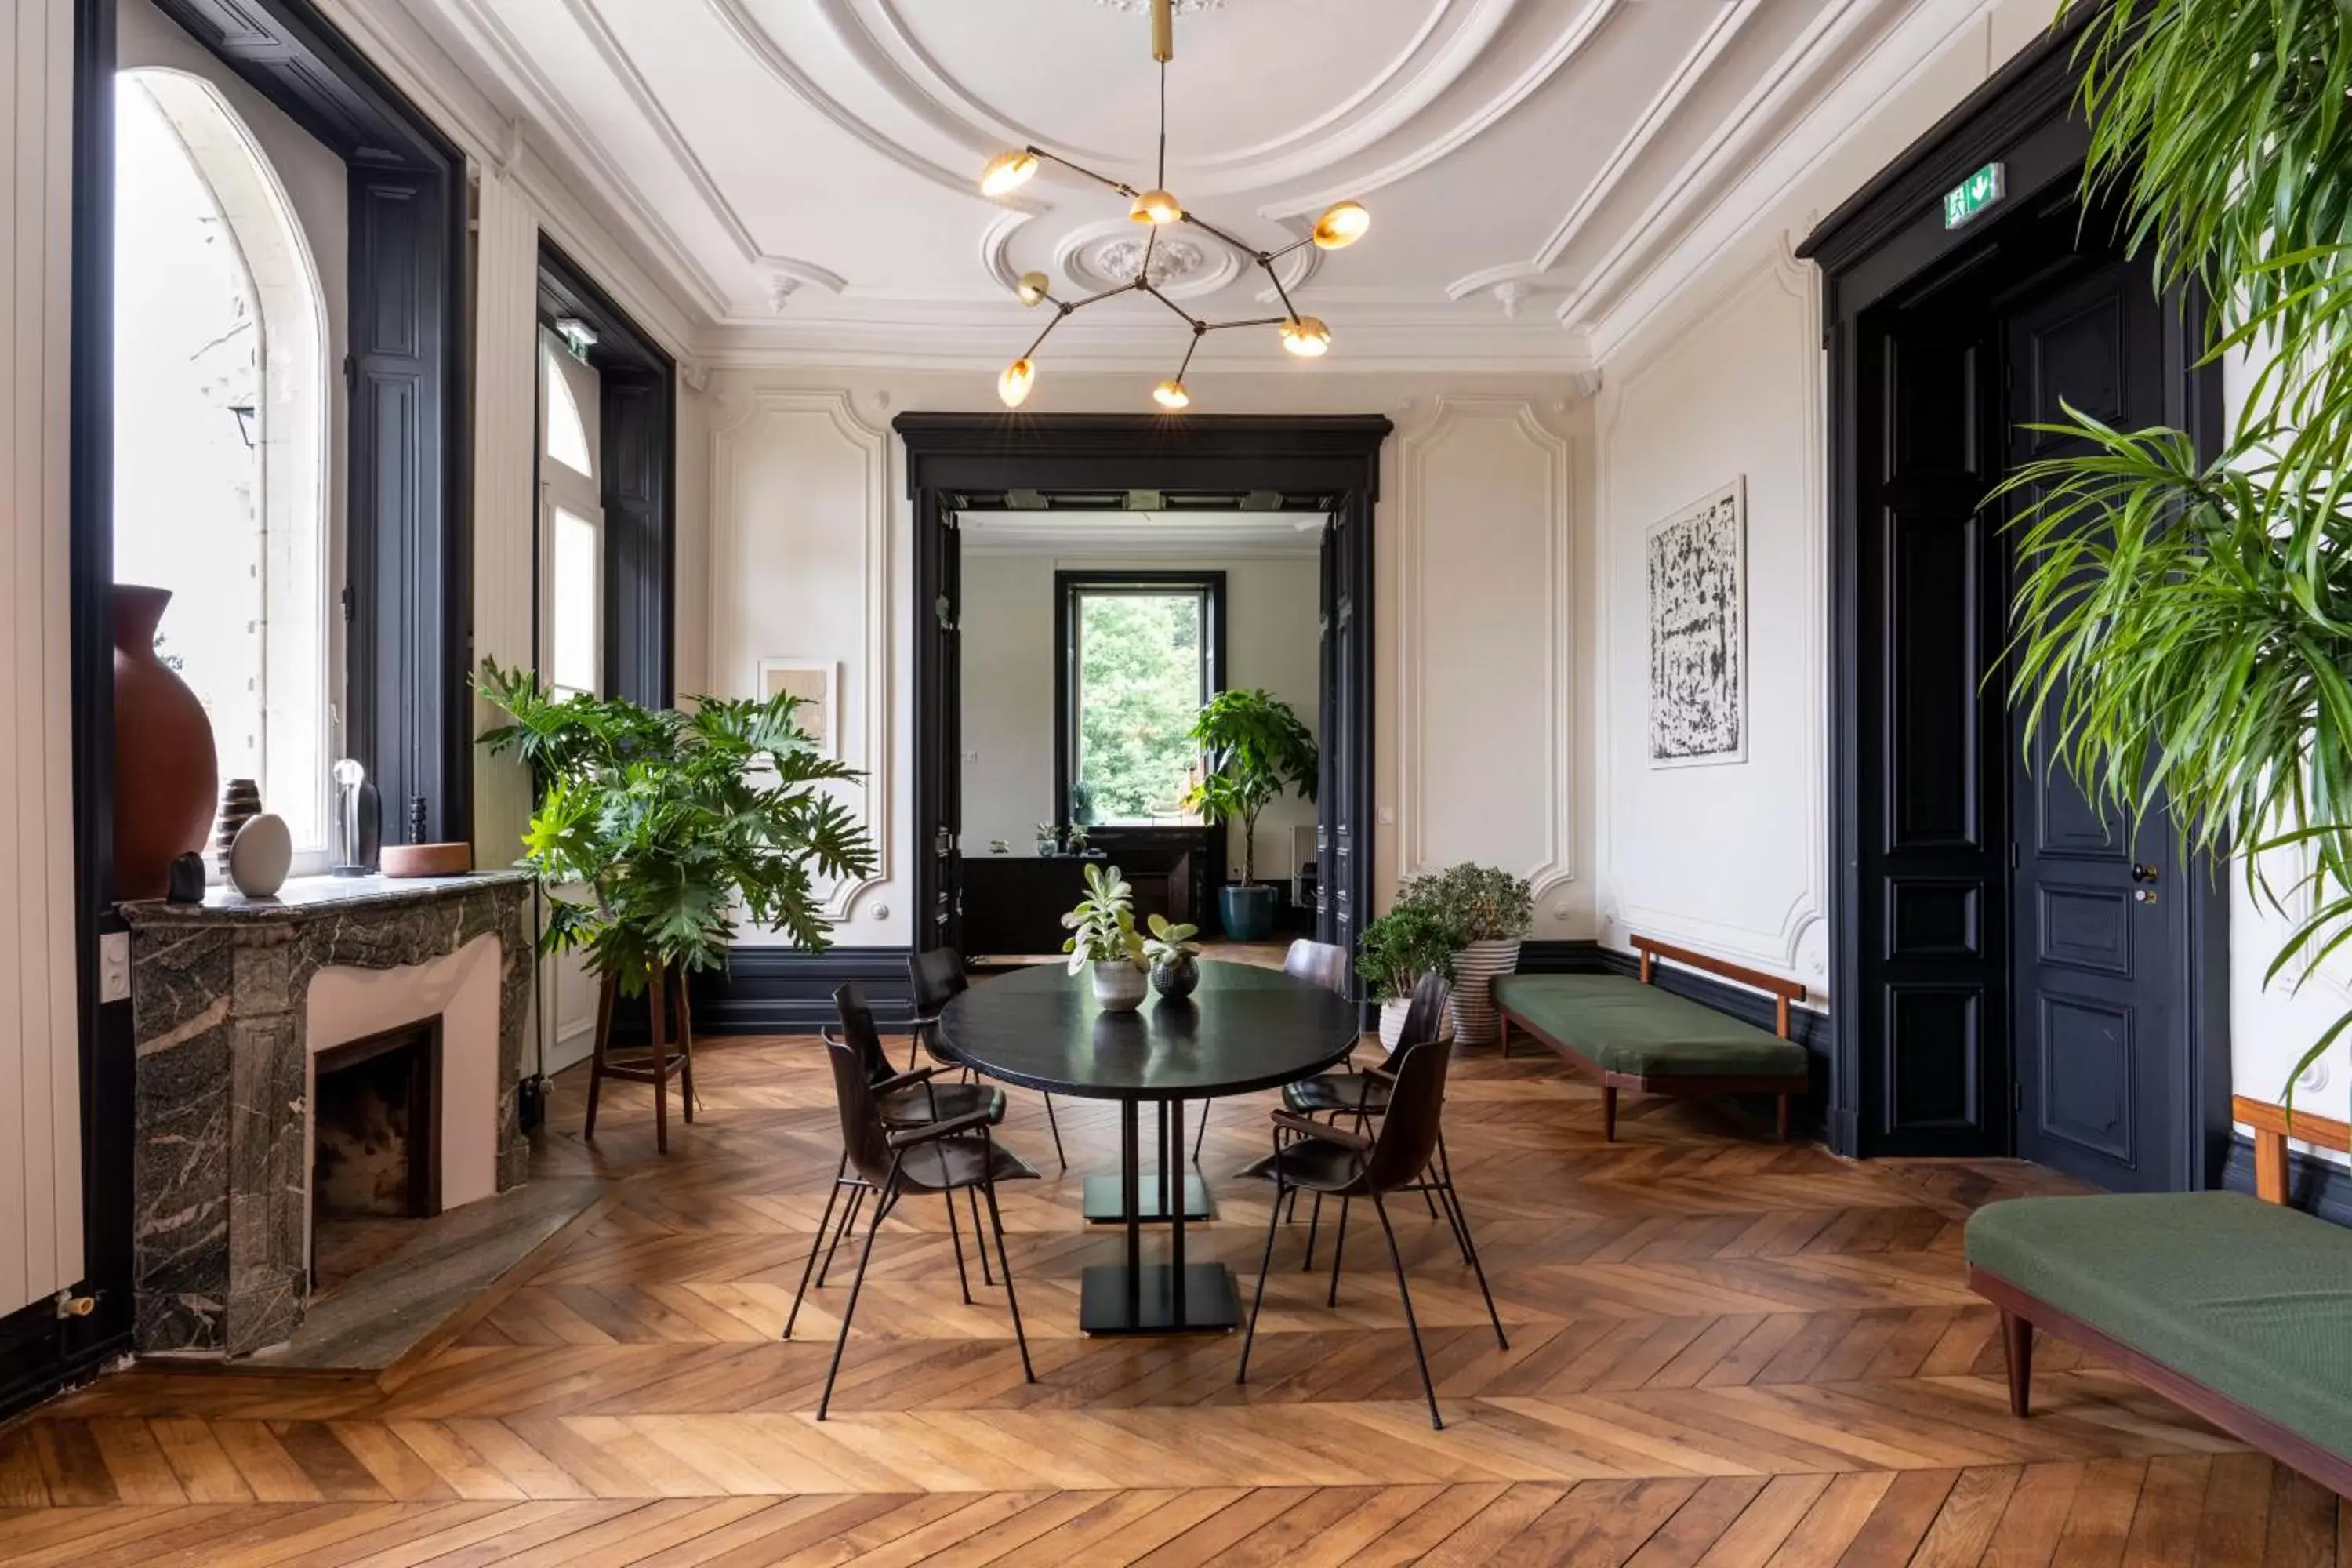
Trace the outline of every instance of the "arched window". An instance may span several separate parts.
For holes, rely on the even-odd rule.
[[[158,643],[211,716],[221,777],[258,780],[266,808],[286,818],[307,869],[321,869],[327,846],[331,647],[326,613],[331,470],[326,310],[316,267],[282,185],[252,134],[211,83],[174,70],[134,69],[119,78],[117,163],[115,577],[172,591]]]

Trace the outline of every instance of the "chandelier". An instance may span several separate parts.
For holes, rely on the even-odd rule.
[[[1052,306],[1054,314],[1026,350],[999,375],[998,395],[1006,407],[1020,407],[1035,384],[1034,355],[1054,329],[1076,310],[1129,293],[1153,297],[1187,323],[1192,336],[1175,374],[1154,387],[1151,397],[1161,408],[1178,412],[1192,403],[1182,377],[1201,342],[1210,332],[1275,326],[1284,349],[1295,356],[1313,359],[1328,353],[1332,336],[1323,321],[1297,312],[1276,267],[1278,261],[1308,244],[1328,250],[1342,248],[1364,236],[1371,222],[1365,207],[1345,200],[1326,210],[1308,235],[1274,251],[1249,246],[1188,210],[1166,188],[1167,133],[1166,69],[1173,56],[1173,16],[1220,0],[1150,0],[1154,57],[1160,67],[1160,128],[1158,174],[1153,189],[1141,191],[1033,145],[1002,153],[988,163],[980,183],[983,195],[1002,196],[1034,178],[1043,162],[1051,162],[1115,191],[1130,201],[1129,217],[1144,226],[1145,238],[1130,280],[1076,300],[1056,299],[1045,273],[1032,270],[1018,279],[1015,294],[1024,307]],[[1192,316],[1160,288],[1154,263],[1161,229],[1177,223],[1192,225],[1248,257],[1268,278],[1284,311],[1281,315],[1214,322]],[[1144,1],[1104,0],[1123,9],[1140,10]]]

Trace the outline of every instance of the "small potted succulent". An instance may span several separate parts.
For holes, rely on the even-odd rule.
[[[1117,868],[1090,863],[1085,869],[1087,894],[1061,921],[1074,934],[1063,944],[1072,975],[1091,964],[1093,991],[1098,1005],[1106,1012],[1130,1012],[1141,1003],[1147,989],[1145,944],[1132,920],[1132,890]]]
[[[1452,976],[1454,952],[1459,945],[1458,932],[1440,910],[1426,900],[1406,897],[1364,928],[1358,940],[1357,973],[1371,988],[1372,999],[1381,1005],[1379,1035],[1384,1047],[1392,1053],[1397,1048],[1412,990],[1423,975],[1433,972]]]
[[[1038,823],[1034,826],[1036,852],[1039,858],[1053,858],[1060,857],[1062,850],[1061,834],[1057,826],[1051,823]]]
[[[1152,985],[1165,1000],[1178,1001],[1188,997],[1198,985],[1200,975],[1198,962],[1200,945],[1193,940],[1199,933],[1195,925],[1171,922],[1165,916],[1155,913],[1147,918],[1150,937],[1143,943]]]
[[[1455,984],[1450,1005],[1455,1037],[1464,1044],[1489,1044],[1499,1038],[1499,1015],[1491,993],[1493,979],[1517,971],[1522,942],[1534,922],[1531,882],[1498,868],[1464,863],[1408,882],[1400,892],[1403,900],[1428,903],[1456,931],[1458,941],[1451,969]]]
[[[1081,824],[1074,822],[1065,826],[1062,836],[1062,841],[1066,854],[1072,856],[1085,856],[1088,850],[1090,836],[1087,827]]]

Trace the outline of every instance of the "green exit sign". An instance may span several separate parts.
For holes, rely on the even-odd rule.
[[[1958,228],[1970,221],[2001,199],[2005,194],[2005,164],[1995,163],[1981,167],[1943,197],[1945,225],[1948,230]]]

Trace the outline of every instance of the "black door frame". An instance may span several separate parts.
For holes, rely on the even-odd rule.
[[[1826,1122],[1830,1147],[1852,1157],[1903,1151],[1888,1147],[1885,1075],[1868,1057],[1885,1044],[1864,1026],[1862,999],[1876,983],[1859,922],[1870,906],[1861,887],[1863,792],[1881,786],[1864,753],[1857,670],[1883,650],[1864,647],[1857,545],[1863,523],[1860,466],[1863,313],[1937,275],[1954,276],[1994,244],[1988,222],[1948,231],[1940,195],[1986,163],[2005,164],[2008,205],[2014,209],[2063,198],[2078,184],[2089,143],[2088,125],[2076,110],[2073,40],[2094,9],[2084,7],[2071,26],[2005,68],[1820,225],[1797,252],[1822,268],[1824,348],[1828,356],[1832,787],[1829,807],[1833,857],[1830,901],[1832,996],[1855,1024],[1837,1030]],[[2218,1184],[2230,1141],[2228,889],[2219,866],[2194,861],[2180,890],[2190,901],[2189,973],[2185,979],[2192,1077],[2180,1097],[2179,1165],[2208,1187]],[[2202,308],[2194,299],[2165,310],[2164,420],[2194,435],[2201,451],[2218,450],[2224,435],[2220,365],[2201,363]],[[2013,1130],[2005,1115],[1998,1121],[2005,1139]]]
[[[957,510],[1007,507],[1017,494],[1087,493],[1107,506],[1133,490],[1157,490],[1177,510],[1185,496],[1257,496],[1284,510],[1321,510],[1362,542],[1370,531],[1379,492],[1381,447],[1394,426],[1383,416],[1035,416],[909,412],[892,422],[904,445],[913,531],[913,745],[915,906],[912,943],[919,952],[940,945],[953,917],[948,867],[961,846],[924,841],[956,789],[960,760],[938,746],[921,715],[959,694],[938,638],[924,633],[942,593],[940,564]],[[1351,577],[1345,586],[1357,618],[1349,690],[1360,763],[1346,781],[1346,808],[1365,841],[1349,858],[1346,886],[1336,889],[1354,912],[1370,909],[1374,856],[1370,853],[1375,747],[1371,622],[1374,552],[1367,546],[1342,552]],[[1321,857],[1328,874],[1333,858],[1328,843]]]

